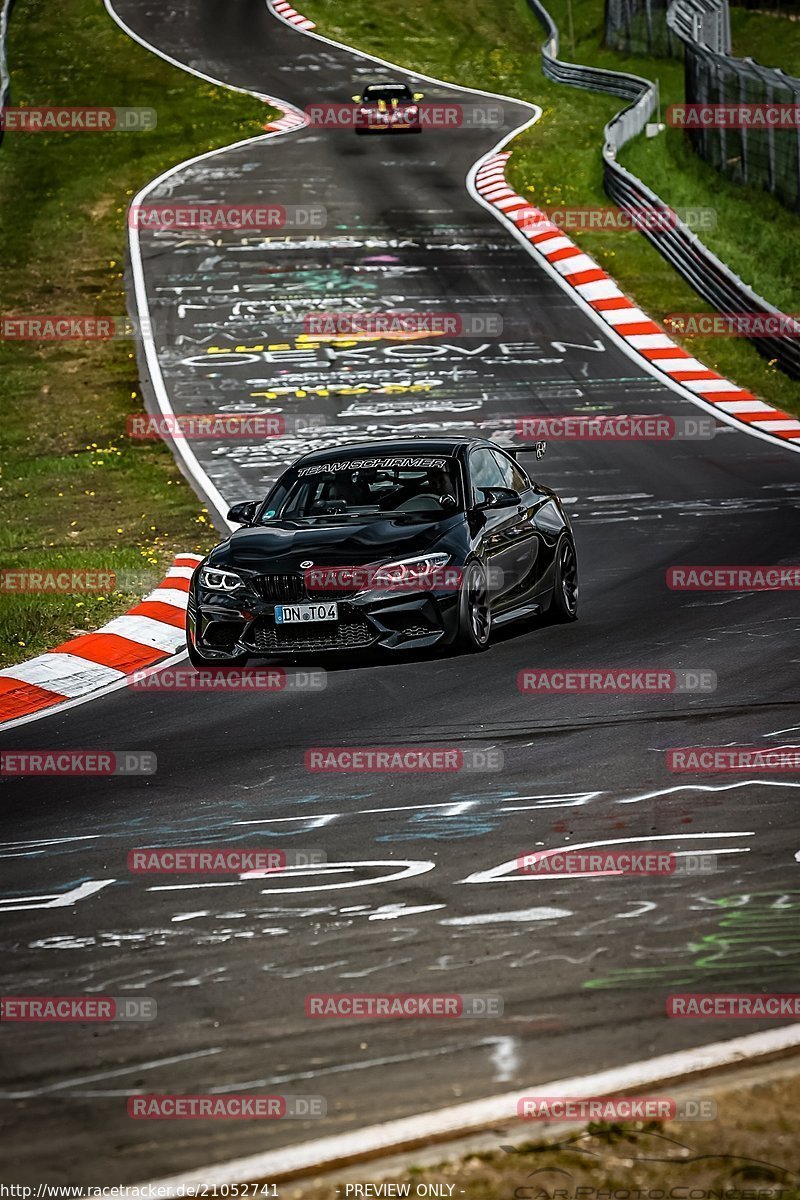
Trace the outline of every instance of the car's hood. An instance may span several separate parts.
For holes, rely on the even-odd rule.
[[[267,525],[238,530],[210,554],[209,562],[263,572],[297,570],[301,562],[321,566],[363,565],[388,561],[431,552],[463,518],[463,513],[429,522],[403,517],[357,520],[338,523],[315,523],[312,527],[301,522],[275,521]]]

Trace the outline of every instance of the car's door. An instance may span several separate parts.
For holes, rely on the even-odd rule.
[[[537,590],[540,573],[546,569],[547,556],[541,554],[541,541],[536,522],[536,514],[547,498],[538,492],[525,472],[514,459],[499,449],[492,449],[491,453],[497,462],[503,476],[503,485],[520,494],[521,503],[516,512],[517,522],[514,529],[514,537],[511,545],[507,569],[512,576],[506,596],[509,603],[522,602]]]
[[[508,487],[505,471],[499,460],[489,447],[476,447],[469,454],[469,479],[471,507],[482,524],[482,541],[485,560],[489,574],[489,586],[493,601],[500,608],[505,607],[512,596],[517,592],[524,553],[521,545],[531,534],[524,518],[527,514],[523,504],[494,509],[482,507],[485,500],[483,489]]]

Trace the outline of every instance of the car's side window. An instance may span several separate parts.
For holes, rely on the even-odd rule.
[[[472,451],[469,461],[470,469],[470,480],[473,506],[481,503],[484,498],[481,493],[482,488],[506,487],[504,473],[491,451],[487,448],[479,448]]]
[[[497,461],[504,476],[504,486],[522,494],[530,488],[531,484],[526,474],[516,462],[499,451],[491,451]]]

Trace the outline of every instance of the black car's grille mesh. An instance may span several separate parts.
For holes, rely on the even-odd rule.
[[[303,576],[295,573],[279,573],[252,577],[251,584],[261,599],[278,603],[287,603],[308,601],[332,601],[351,598],[359,588],[316,588],[307,586]]]
[[[321,622],[313,627],[299,624],[277,625],[269,618],[261,618],[254,622],[247,634],[247,640],[257,652],[264,654],[292,651],[316,651],[364,648],[372,644],[376,637],[375,631],[365,619],[354,614],[344,613],[338,622]]]
[[[281,603],[302,601],[306,599],[306,592],[302,576],[291,573],[281,573],[277,574],[256,576],[252,578],[251,585],[257,593],[263,600]]]

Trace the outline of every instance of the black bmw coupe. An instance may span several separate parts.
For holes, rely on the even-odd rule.
[[[493,627],[549,611],[563,621],[575,620],[578,606],[577,560],[571,524],[556,493],[529,478],[510,451],[483,439],[451,437],[374,441],[307,453],[281,476],[265,499],[235,504],[227,518],[241,526],[211,551],[192,576],[187,613],[187,641],[190,660],[196,666],[242,664],[249,658],[382,648],[391,651],[450,645],[471,653],[487,648]]]

